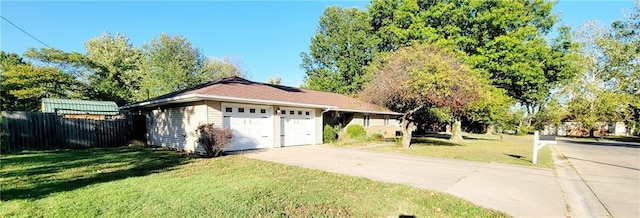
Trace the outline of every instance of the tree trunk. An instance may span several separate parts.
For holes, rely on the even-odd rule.
[[[493,134],[494,125],[488,125],[486,130],[487,130],[485,134],[489,135]]]
[[[454,122],[451,136],[450,141],[455,143],[464,141],[463,136],[462,138],[461,121],[458,119],[457,118]]]
[[[413,122],[410,121],[406,119],[403,119],[402,124],[402,142],[403,148],[407,149],[410,148],[410,145],[412,137],[412,133],[415,129],[416,127]]]
[[[595,128],[590,128],[589,135],[592,139],[595,135],[594,132],[595,132]]]

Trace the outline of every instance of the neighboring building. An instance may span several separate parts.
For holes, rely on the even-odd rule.
[[[562,123],[560,126],[550,125],[545,126],[543,134],[563,136],[579,136],[577,137],[589,136],[589,128],[584,128],[580,122],[571,121],[567,121]],[[594,134],[596,136],[612,135],[615,136],[625,136],[632,135],[634,132],[627,132],[626,126],[624,122],[598,122],[598,126],[601,128],[597,128]]]
[[[396,119],[400,114],[372,104],[339,94],[255,82],[236,77],[229,77],[172,93],[142,102],[125,106],[120,109],[147,114],[147,140],[149,144],[194,152],[201,151],[194,133],[198,125],[208,123],[235,130],[235,139],[226,151],[301,145],[321,144],[323,127],[326,124],[346,126],[352,124],[362,124],[369,133],[378,132],[392,138],[399,129]]]
[[[64,117],[64,118],[87,119],[99,120],[112,119],[116,117],[120,112],[116,103],[111,101],[94,101],[86,100],[64,99],[42,98],[42,112],[49,113],[55,113]]]

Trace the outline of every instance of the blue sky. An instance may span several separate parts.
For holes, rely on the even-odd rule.
[[[228,57],[240,59],[251,80],[265,82],[269,77],[278,74],[286,85],[298,86],[306,75],[299,66],[301,59],[298,54],[308,51],[309,44],[317,26],[319,17],[327,6],[338,5],[345,7],[365,7],[370,1],[197,1],[193,2],[149,1],[126,2],[122,1],[89,2],[71,1],[4,1],[0,2],[0,11],[3,16],[47,44],[65,51],[76,51],[84,53],[84,42],[106,31],[113,33],[123,33],[129,37],[131,43],[139,46],[162,33],[184,36],[205,55],[211,57]],[[563,22],[571,26],[574,30],[587,20],[599,19],[606,25],[621,17],[623,10],[628,11],[634,7],[634,1],[560,1],[553,10],[560,15]],[[30,47],[40,48],[44,46],[1,19],[0,28],[1,37],[0,47],[3,51],[21,54]]]

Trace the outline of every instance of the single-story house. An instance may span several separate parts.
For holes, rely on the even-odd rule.
[[[41,110],[45,113],[55,113],[65,118],[78,119],[91,119],[96,120],[115,119],[119,114],[119,109],[116,103],[112,101],[98,101],[88,100],[66,99],[43,98],[41,101]]]
[[[233,142],[224,150],[228,151],[303,145],[323,144],[323,128],[325,124],[346,126],[352,124],[361,124],[370,133],[376,132],[392,138],[399,129],[397,119],[401,114],[382,107],[340,94],[255,82],[237,77],[229,77],[133,104],[120,108],[136,113],[145,114],[147,118],[147,144],[194,152],[204,151],[197,144],[197,137],[194,133],[198,125],[209,123],[231,129],[236,133]]]

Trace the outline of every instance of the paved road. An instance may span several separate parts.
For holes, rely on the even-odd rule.
[[[568,215],[564,198],[554,170],[495,163],[484,163],[467,161],[368,151],[357,149],[339,148],[324,146],[300,146],[302,147],[281,148],[247,154],[248,157],[349,175],[364,177],[379,181],[404,184],[417,187],[449,193],[485,207],[496,209],[517,217],[564,217]]]
[[[590,203],[586,203],[587,209],[586,214],[590,216],[637,217],[640,217],[640,144],[636,143],[604,142],[590,142],[561,139],[556,146],[556,150],[560,155],[564,155],[579,177],[583,180],[587,187],[586,191],[592,192],[582,194],[583,201],[589,201],[589,194],[595,196],[596,204]],[[604,209],[599,210],[598,206]]]

